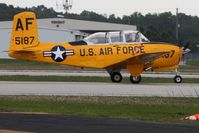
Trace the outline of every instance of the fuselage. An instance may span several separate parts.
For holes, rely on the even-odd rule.
[[[96,45],[92,45],[74,46],[67,43],[60,44],[46,43],[40,43],[38,47],[30,49],[30,50],[35,52],[31,53],[33,54],[24,52],[23,55],[21,52],[20,54],[15,51],[10,51],[9,54],[11,57],[29,60],[54,63],[66,65],[82,67],[99,68],[106,68],[114,64],[120,63],[127,60],[143,56],[144,67],[151,67],[155,70],[161,69],[169,67],[178,67],[182,52],[181,49],[177,46],[162,43],[158,44],[149,43],[145,44],[137,43],[139,44],[124,44]],[[144,57],[153,53],[161,53],[165,51],[170,51],[171,52],[160,57],[156,56],[159,57],[151,62],[146,62]],[[121,67],[125,67],[125,65],[121,65]]]
[[[78,67],[101,68],[106,69],[110,75],[112,82],[121,82],[122,78],[120,71],[122,69],[127,69],[130,74],[130,81],[133,83],[139,83],[141,80],[141,73],[145,70],[161,71],[166,70],[172,70],[178,68],[180,60],[182,55],[183,49],[177,46],[172,45],[167,43],[155,43],[151,42],[138,31],[124,31],[116,32],[100,33],[96,33],[86,38],[82,41],[65,43],[61,44],[51,43],[47,43],[39,42],[38,30],[37,26],[36,17],[35,13],[31,12],[23,12],[18,14],[14,16],[13,26],[10,44],[9,55],[14,58],[35,61],[43,62],[66,65],[74,66]],[[176,75],[175,80],[176,84],[182,82],[182,78]]]

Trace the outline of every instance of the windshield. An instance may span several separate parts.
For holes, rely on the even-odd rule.
[[[135,32],[125,33],[125,38],[127,43],[134,42],[149,42],[149,40],[141,33],[137,31]]]
[[[100,33],[96,33],[89,36],[84,39],[84,41],[85,41],[89,44],[102,44],[110,42],[108,40],[108,38],[105,32],[98,32]]]
[[[108,44],[120,43],[122,44],[127,43],[144,42],[149,42],[149,40],[141,33],[137,31],[119,31],[117,32],[101,32],[95,33],[85,38],[84,41],[87,42],[88,45],[99,44],[105,44],[110,43]]]

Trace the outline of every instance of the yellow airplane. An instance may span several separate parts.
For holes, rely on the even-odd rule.
[[[120,72],[121,69],[127,69],[130,74],[130,81],[133,83],[140,83],[141,79],[141,72],[151,70],[153,71],[177,70],[181,58],[184,51],[183,47],[178,46],[166,43],[156,43],[150,42],[139,32],[124,31],[108,33],[97,33],[88,37],[84,41],[64,43],[62,44],[48,43],[40,42],[38,36],[36,17],[35,13],[31,12],[23,12],[15,15],[13,25],[10,48],[9,51],[9,56],[14,58],[27,60],[44,62],[67,65],[80,67],[83,68],[93,68],[106,69],[110,75],[112,82],[122,82],[122,76]],[[177,71],[174,80],[177,84],[182,82],[182,78]]]

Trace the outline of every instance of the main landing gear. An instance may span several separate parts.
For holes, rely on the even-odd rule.
[[[111,69],[106,71],[110,74],[111,81],[114,83],[120,83],[121,82],[123,78],[120,72],[120,69],[113,69],[115,70]]]
[[[110,74],[112,82],[116,83],[120,83],[121,82],[123,78],[120,72],[114,72]]]
[[[136,76],[138,77],[134,76],[130,76],[130,81],[134,84],[139,84],[141,81],[141,76]]]
[[[110,73],[111,81],[114,83],[120,83],[121,82],[123,78],[119,70],[117,71],[108,71],[109,75]],[[139,84],[141,81],[141,76],[136,76],[138,77],[132,76],[130,76],[130,79],[131,83],[135,84]]]

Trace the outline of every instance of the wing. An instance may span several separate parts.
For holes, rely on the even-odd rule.
[[[127,66],[129,62],[133,62],[134,60],[142,62],[144,65],[152,63],[154,60],[159,58],[171,52],[172,51],[165,51],[163,52],[157,52],[146,54],[144,54],[137,56],[132,57],[124,60],[118,63],[113,64],[106,67],[107,68],[119,68],[123,69],[121,68],[126,68],[126,66]]]
[[[166,52],[154,53],[141,56],[140,59],[143,61],[144,65],[149,64],[156,59],[157,59],[171,52],[169,51],[170,52]]]

